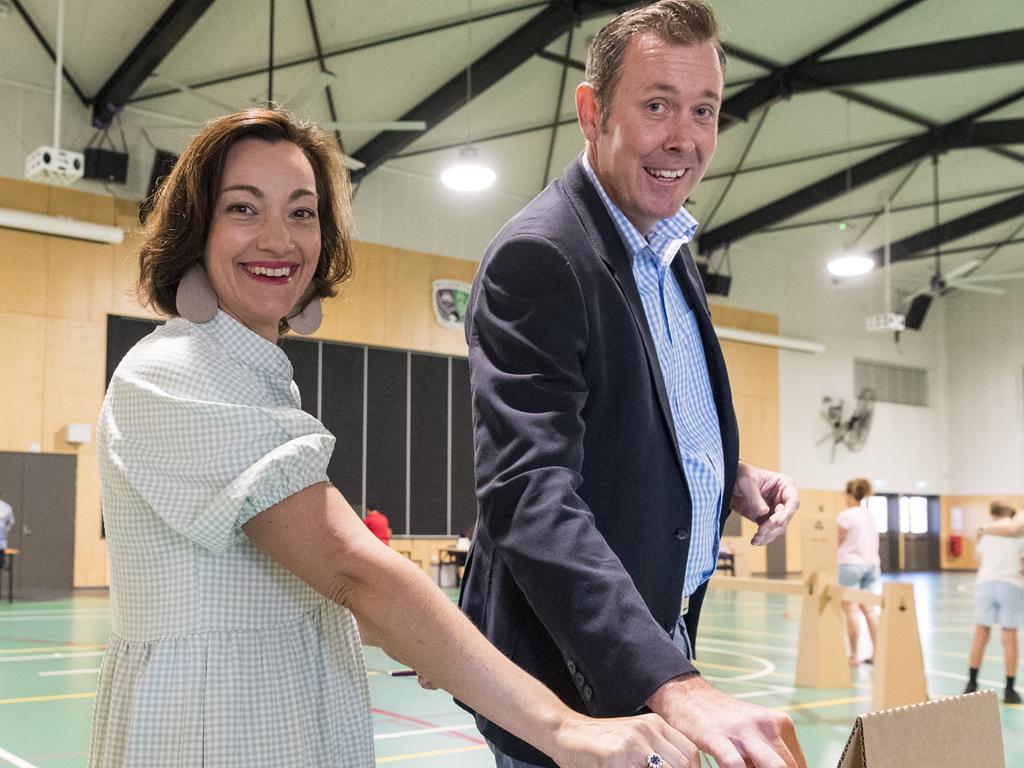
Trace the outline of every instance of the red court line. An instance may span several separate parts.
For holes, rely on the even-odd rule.
[[[440,728],[444,726],[417,718],[373,707],[372,712],[378,714],[390,717],[431,728]],[[476,738],[457,731],[449,731],[448,735],[466,740],[472,743],[482,745],[486,743],[481,739]]]

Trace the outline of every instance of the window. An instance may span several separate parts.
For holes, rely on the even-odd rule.
[[[928,501],[926,497],[920,496],[901,496],[899,501],[900,507],[900,529],[901,533],[919,534],[928,532]]]
[[[876,495],[868,498],[867,503],[868,508],[874,516],[876,527],[879,533],[888,533],[888,499],[884,496]]]
[[[858,359],[854,361],[854,391],[858,393],[865,387],[872,388],[877,401],[917,406],[928,406],[928,371],[922,369]]]

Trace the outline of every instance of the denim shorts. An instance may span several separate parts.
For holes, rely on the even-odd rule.
[[[839,584],[844,587],[857,588],[865,590],[869,590],[879,578],[880,574],[880,570],[878,566],[874,566],[855,564],[841,564],[839,567]]]
[[[1021,626],[1022,613],[1024,613],[1024,591],[1009,582],[1001,581],[984,581],[976,585],[975,594],[975,616],[976,624],[989,627],[998,625],[1005,629],[1016,629]]]

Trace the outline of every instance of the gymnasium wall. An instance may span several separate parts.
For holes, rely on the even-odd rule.
[[[0,348],[5,350],[5,375],[0,378],[0,395],[9,406],[0,425],[0,450],[76,453],[79,457],[76,508],[75,584],[82,587],[107,584],[106,548],[100,535],[99,483],[95,460],[95,440],[78,447],[64,442],[63,429],[67,423],[95,423],[104,392],[107,314],[145,318],[156,317],[138,306],[131,291],[138,242],[131,235],[118,247],[0,229],[0,263],[7,279],[0,281]],[[466,351],[462,333],[441,328],[433,318],[429,286],[434,279],[453,278],[471,282],[477,263],[366,243],[357,244],[354,276],[337,298],[325,303],[325,321],[318,339],[463,357]],[[732,380],[734,400],[743,436],[743,459],[768,467],[779,466],[778,381],[778,351],[727,341],[723,345]],[[121,226],[130,231],[136,222],[135,202],[16,180],[0,179],[0,206]],[[717,324],[769,333],[777,329],[774,316],[727,307],[712,308]],[[745,536],[752,536],[752,524],[745,523]],[[761,555],[755,570],[763,570],[763,551]]]

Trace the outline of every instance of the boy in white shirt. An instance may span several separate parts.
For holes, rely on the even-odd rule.
[[[978,689],[977,677],[992,625],[999,624],[1002,628],[1006,676],[1005,703],[1021,704],[1021,696],[1013,689],[1018,658],[1017,629],[1024,614],[1024,538],[984,533],[979,540],[976,549],[979,565],[975,590],[976,628],[970,652],[969,680],[964,693],[972,693]],[[993,502],[989,510],[994,521],[1005,520],[1015,516],[1015,509],[1001,502]]]

